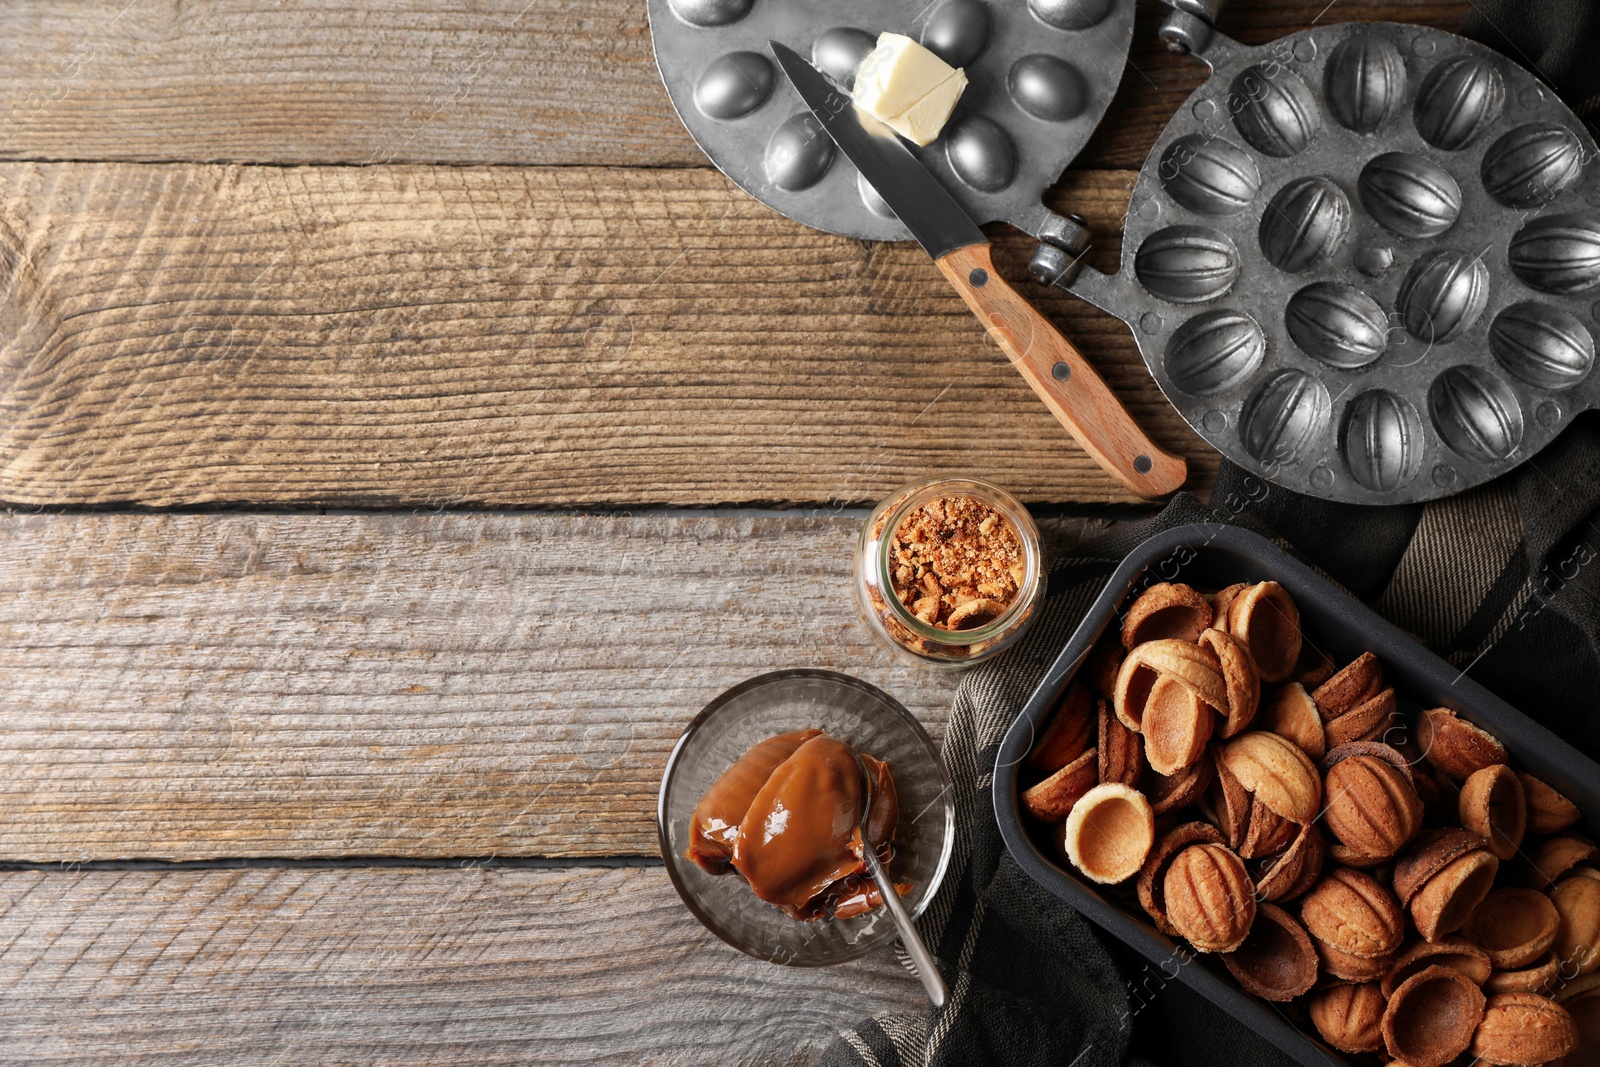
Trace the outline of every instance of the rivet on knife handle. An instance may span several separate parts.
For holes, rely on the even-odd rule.
[[[1091,457],[1127,488],[1144,497],[1159,497],[1178,490],[1187,478],[1186,461],[1155,446],[1089,363],[1039,312],[996,273],[987,243],[959,248],[936,260],[938,266],[1036,393]]]

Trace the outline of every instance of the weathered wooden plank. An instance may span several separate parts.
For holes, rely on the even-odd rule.
[[[856,621],[847,579],[860,514],[611,517],[471,515],[409,516],[92,515],[0,517],[0,860],[352,856],[422,857],[655,854],[654,796],[668,751],[693,714],[729,684],[771,670],[802,665],[843,670],[886,688],[940,737],[956,679],[894,658],[873,644]],[[1058,519],[1047,524],[1058,552],[1098,523]]]
[[[1132,499],[1080,451],[1022,382],[918,248],[825,236],[778,217],[708,171],[572,168],[307,168],[110,164],[0,164],[0,270],[10,275],[0,306],[0,500],[22,505],[210,503],[535,506],[867,501],[926,471],[967,469],[1005,482],[1031,501],[1126,502]],[[998,249],[1007,270],[1072,335],[1163,445],[1193,457],[1195,486],[1208,485],[1216,455],[1186,428],[1149,377],[1124,326],[1071,297],[1026,280],[1027,241],[1008,231]],[[1106,237],[1095,259],[1114,270],[1128,176],[1100,171],[1078,176],[1062,196]]]
[[[8,1020],[0,1032],[0,1060],[90,1065],[257,1063],[474,1064],[808,1063],[842,1026],[874,1012],[915,1009],[921,990],[887,951],[835,969],[786,968],[753,960],[718,941],[689,916],[660,870],[424,870],[382,869],[39,873],[0,874],[0,1000]]]
[[[317,163],[419,162],[702,166],[704,159],[673,114],[652,60],[644,3],[583,4],[577,0],[394,0],[377,9],[330,0],[264,5],[248,0],[11,0],[0,12],[4,62],[0,64],[0,158]],[[1165,53],[1154,32],[1164,8],[1143,4],[1123,86],[1104,128],[1082,157],[1089,166],[1137,166],[1159,130],[1199,79],[1199,65]],[[1455,28],[1471,8],[1469,0],[1345,0],[1318,14],[1322,4],[1294,5],[1275,0],[1233,0],[1224,18],[1223,29],[1254,44],[1303,28],[1315,19],[1416,21]],[[603,87],[604,107],[594,106],[597,87]]]

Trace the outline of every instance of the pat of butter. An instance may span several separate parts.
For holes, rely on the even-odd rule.
[[[862,62],[857,72],[852,96],[861,107],[903,136],[923,147],[936,139],[967,85],[964,70],[951,67],[936,55],[909,37],[886,32],[881,34],[874,49]]]

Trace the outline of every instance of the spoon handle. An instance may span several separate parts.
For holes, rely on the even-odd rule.
[[[869,846],[862,849],[867,867],[898,929],[902,941],[931,1002],[935,1008],[942,1008],[948,1000],[948,988],[929,950],[914,926],[913,921],[874,849]]]

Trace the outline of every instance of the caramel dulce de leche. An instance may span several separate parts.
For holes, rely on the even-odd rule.
[[[864,799],[856,763],[848,745],[815,729],[774,736],[753,746],[714,783],[694,810],[688,856],[711,874],[740,873],[757,896],[799,919],[848,918],[880,905],[882,900],[866,871],[859,823]],[[862,753],[862,759],[874,780],[867,835],[887,867],[898,813],[895,787],[888,764]],[[904,894],[910,886],[896,886]]]

